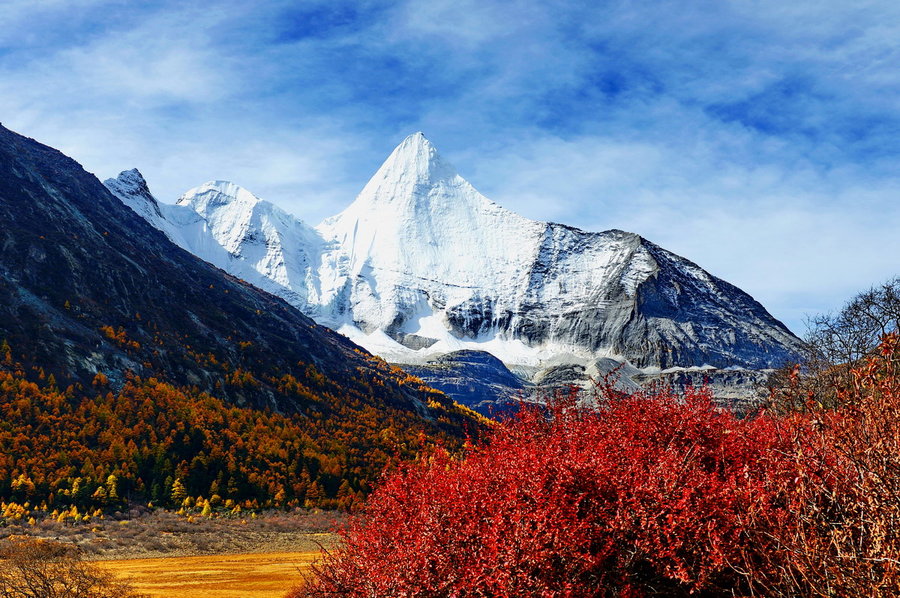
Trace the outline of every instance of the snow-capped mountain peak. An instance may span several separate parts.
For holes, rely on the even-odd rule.
[[[361,195],[366,195],[366,191],[378,186],[386,182],[392,183],[429,185],[442,181],[451,181],[458,176],[456,169],[442,158],[435,147],[421,132],[417,132],[404,139],[392,152],[369,182]]]
[[[491,202],[459,175],[421,133],[406,138],[392,153],[351,205],[341,213],[318,226],[317,230],[336,249],[323,257],[323,265],[339,274],[339,279],[346,287],[354,305],[353,322],[367,332],[382,330],[418,334],[421,326],[415,322],[424,318],[442,318],[430,305],[465,302],[482,292],[513,294],[525,275],[521,261],[522,255],[531,255],[546,225],[526,219]]]
[[[158,203],[151,193],[145,179],[137,168],[121,172],[116,179],[107,179],[104,183],[107,188],[126,205],[146,219],[162,218],[162,215]]]
[[[355,200],[342,214],[327,220],[325,224],[342,219],[354,218],[365,212],[379,212],[389,211],[401,218],[410,213],[449,211],[461,209],[500,209],[495,204],[476,191],[472,185],[458,174],[454,166],[444,159],[429,140],[420,131],[405,138],[393,151],[367,183]]]
[[[217,180],[188,191],[175,206],[161,205],[167,223],[157,224],[178,244],[224,269],[281,296],[323,324],[340,329],[358,343],[388,359],[400,361],[463,349],[485,349],[507,363],[532,365],[569,355],[588,360],[603,357],[627,359],[639,367],[712,366],[771,367],[796,354],[800,341],[747,294],[632,233],[619,231],[587,232],[561,225],[529,220],[490,201],[458,174],[422,133],[416,133],[402,140],[348,208],[313,228],[233,183]],[[127,204],[131,196],[117,193]]]
[[[206,260],[268,291],[283,297],[292,303],[308,311],[308,295],[318,295],[318,287],[313,280],[315,275],[311,267],[313,258],[321,251],[321,238],[315,230],[268,201],[261,199],[246,189],[231,182],[218,180],[205,183],[188,191],[179,198],[176,206],[169,207],[187,211],[199,217],[202,228],[193,223],[176,243]]]

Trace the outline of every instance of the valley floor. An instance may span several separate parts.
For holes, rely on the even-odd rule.
[[[293,587],[302,581],[302,574],[319,555],[318,551],[303,552],[289,552],[150,558],[123,560],[101,561],[97,563],[122,578],[130,580],[135,590],[154,598],[281,598]]]
[[[75,524],[58,522],[49,516],[31,525],[21,520],[0,522],[0,539],[25,535],[78,545],[86,559],[112,571],[116,576],[130,580],[137,591],[152,598],[281,598],[303,580],[303,571],[320,556],[322,548],[332,549],[338,546],[338,536],[331,531],[346,517],[344,513],[314,510],[271,511],[244,518],[189,518],[170,511],[133,507],[128,510]]]

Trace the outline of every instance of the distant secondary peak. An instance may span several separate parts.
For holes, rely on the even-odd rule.
[[[143,176],[137,168],[132,168],[132,169],[123,171],[118,175],[117,179],[123,182],[130,181],[143,186],[147,186],[146,181]]]
[[[122,191],[126,191],[132,194],[140,193],[150,195],[149,187],[143,176],[137,168],[123,171],[114,179],[107,179],[106,185],[113,184],[120,188]]]
[[[247,205],[251,206],[261,202],[262,200],[246,189],[229,181],[216,180],[207,182],[186,192],[177,200],[177,204],[190,206],[199,213],[203,214],[218,207],[234,204]]]
[[[120,173],[115,179],[111,178],[104,181],[104,185],[117,197],[123,202],[134,210],[140,212],[144,210],[148,210],[158,216],[161,214],[159,206],[155,198],[152,194],[146,181],[138,169],[134,168]]]

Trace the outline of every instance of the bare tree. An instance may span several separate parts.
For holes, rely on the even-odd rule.
[[[811,317],[807,320],[806,351],[800,364],[783,368],[775,372],[766,383],[770,397],[769,406],[777,412],[806,411],[811,406],[835,407],[841,403],[841,395],[838,391],[850,384],[849,371],[875,352],[885,335],[900,329],[900,276],[881,285],[870,288],[851,299],[840,311]]]
[[[826,366],[845,365],[853,365],[872,353],[886,334],[897,331],[900,320],[900,276],[859,294],[847,303],[838,313],[815,316],[808,320],[808,331],[806,339],[811,351],[810,358]]]
[[[134,592],[130,584],[117,580],[113,574],[95,565],[82,561],[80,552],[76,546],[50,541],[19,538],[6,540],[0,547],[0,598],[146,598]]]

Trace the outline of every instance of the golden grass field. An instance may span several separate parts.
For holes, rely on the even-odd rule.
[[[300,571],[307,568],[319,556],[319,552],[276,552],[278,553],[236,554],[101,561],[95,563],[110,570],[120,577],[130,579],[137,591],[156,598],[282,598],[290,589],[301,581]]]

